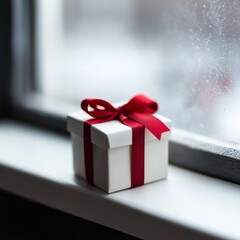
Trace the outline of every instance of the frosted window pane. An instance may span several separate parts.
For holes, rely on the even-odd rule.
[[[137,93],[145,93],[160,102],[160,112],[173,120],[174,126],[204,135],[239,143],[240,139],[240,127],[238,122],[240,115],[240,79],[240,51],[239,47],[240,39],[240,1],[236,0],[223,1],[213,0],[194,1],[190,0],[123,0],[119,1],[107,0],[50,0],[39,0],[38,5],[37,37],[38,41],[38,70],[40,87],[39,91],[44,95],[75,103],[79,103],[82,98],[87,97],[103,98],[112,101],[119,101],[123,99],[128,99]]]

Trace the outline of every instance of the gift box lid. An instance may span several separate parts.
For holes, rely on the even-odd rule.
[[[102,148],[113,148],[123,146],[132,145],[132,129],[124,124],[117,120],[113,120],[107,122],[91,125],[91,139],[92,143],[97,145]],[[71,113],[67,116],[67,127],[68,131],[77,135],[83,138],[83,127],[85,121],[92,118],[88,114],[83,111],[79,111]],[[169,129],[171,129],[171,120],[168,119],[160,115],[154,113],[154,116],[158,118],[165,124],[166,124]],[[149,141],[154,139],[156,137],[147,129],[145,129],[145,141]],[[169,137],[171,133],[169,131],[163,133],[161,139]]]

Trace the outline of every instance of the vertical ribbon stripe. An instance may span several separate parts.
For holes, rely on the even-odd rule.
[[[84,122],[84,153],[85,167],[85,171],[86,179],[89,183],[93,184],[93,154],[92,150],[91,135],[91,124],[87,123],[89,122]]]
[[[97,124],[103,122],[102,120],[98,119],[90,119],[84,122],[83,134],[84,138],[84,154],[85,170],[86,180],[93,185],[94,184],[93,163],[93,149],[91,139],[91,127],[93,124]]]
[[[144,184],[144,165],[145,145],[145,130],[144,126],[143,126],[137,122],[131,121],[133,120],[129,120],[124,122],[126,125],[132,128],[132,136],[131,157],[131,188],[136,187]]]

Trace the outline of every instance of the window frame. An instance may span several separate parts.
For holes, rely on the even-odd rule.
[[[8,34],[9,41],[13,38],[11,51],[10,55],[10,46],[4,48],[4,44],[0,45],[3,49],[1,51],[5,49],[4,54],[7,61],[4,63],[7,73],[3,79],[3,85],[6,88],[1,90],[8,95],[1,100],[0,111],[1,114],[1,108],[5,109],[5,114],[7,117],[22,121],[62,133],[63,134],[68,134],[66,128],[66,117],[63,115],[45,111],[46,102],[40,106],[36,107],[38,102],[44,102],[36,93],[30,96],[33,100],[29,106],[26,96],[26,91],[30,89],[33,92],[36,88],[36,84],[34,84],[35,74],[35,68],[34,41],[34,14],[36,14],[34,2],[30,0],[22,1],[26,12],[18,13],[15,5],[21,1],[12,1],[10,5],[8,0],[5,0],[0,2],[7,9],[0,8],[1,13],[5,12],[5,15],[0,14],[1,18],[6,18],[2,22],[7,22],[8,29],[3,29],[6,33],[12,32],[11,36]],[[173,135],[170,140],[169,149],[169,159],[170,163],[211,176],[232,182],[240,184],[240,149],[235,148],[223,142],[217,142],[210,138],[204,137],[174,128],[173,129]],[[14,24],[11,24],[11,9],[14,12],[12,21],[15,22],[17,17],[22,14],[24,29],[14,27]],[[23,44],[22,48],[16,51],[18,42],[20,37],[19,32],[24,30],[25,40],[20,39]],[[24,62],[24,71],[20,68]],[[19,85],[23,86],[20,90],[15,88],[20,86]],[[8,59],[11,54],[13,59]],[[11,66],[10,61],[12,62],[12,68],[7,66]],[[9,82],[12,84],[10,89]],[[4,74],[3,70],[0,74]],[[14,28],[10,29],[11,25]]]
[[[0,90],[0,119],[7,116],[8,115],[10,107],[10,87],[11,59],[11,27],[10,29],[11,23],[11,6],[10,1],[5,0],[0,2],[0,36],[1,34],[0,43],[0,49],[2,57],[0,59],[0,81],[1,85]]]
[[[12,25],[9,26],[11,33],[11,46],[12,66],[12,71],[9,77],[9,81],[11,82],[11,87],[9,91],[11,105],[8,113],[8,117],[35,125],[39,126],[66,134],[65,119],[52,113],[43,110],[48,104],[44,103],[39,95],[33,92],[37,89],[35,78],[36,74],[35,69],[36,58],[34,50],[35,46],[35,23],[34,19],[35,9],[35,1],[27,0],[19,1],[11,1],[11,5],[9,13],[13,12],[12,16]],[[21,46],[19,49],[19,41]],[[30,97],[32,101],[28,101]],[[35,107],[39,104],[40,107]],[[24,32],[24,34],[20,33]]]

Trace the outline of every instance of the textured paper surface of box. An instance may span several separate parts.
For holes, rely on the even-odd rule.
[[[92,125],[91,130],[91,140],[93,144],[93,157],[94,179],[94,185],[109,193],[132,187],[131,186],[131,155],[132,133],[131,128],[123,124],[119,120],[114,120],[108,122]],[[168,157],[168,139],[170,135],[170,132],[166,132],[162,134],[161,141],[158,140],[145,128],[145,162],[144,183],[147,183],[165,178],[167,177]],[[69,132],[71,133],[73,148],[74,173],[82,178],[86,179],[85,174],[84,154],[83,145],[83,122],[90,118],[89,115],[82,111],[79,111],[68,115],[67,123]],[[155,116],[165,123],[171,129],[171,121],[165,117],[155,114]]]

